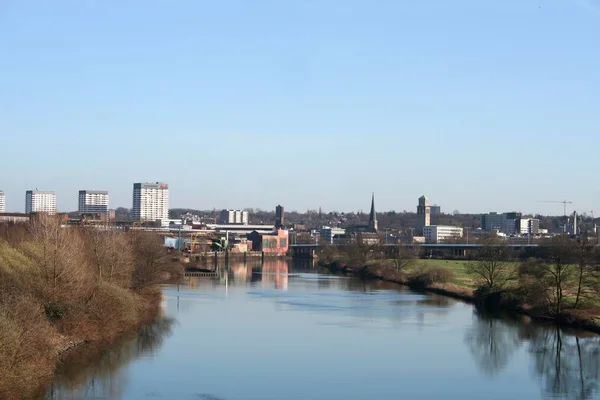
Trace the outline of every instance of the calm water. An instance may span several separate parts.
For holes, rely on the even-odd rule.
[[[600,374],[600,342],[597,336],[570,333],[520,320],[495,319],[480,315],[469,305],[441,297],[315,273],[309,269],[288,268],[286,261],[264,265],[232,265],[227,279],[211,280],[190,278],[184,285],[164,287],[164,316],[132,338],[86,359],[74,354],[47,395],[47,399],[190,399],[218,400],[259,399],[263,400],[400,399],[597,399]]]

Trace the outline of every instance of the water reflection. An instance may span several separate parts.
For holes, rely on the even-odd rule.
[[[599,352],[600,340],[597,336],[581,337],[577,335],[567,334],[556,326],[525,330],[524,335],[529,341],[529,351],[533,359],[534,371],[541,381],[544,397],[549,398],[574,399],[594,399],[598,393],[598,386],[600,375],[600,361]]]
[[[465,340],[475,361],[482,372],[491,379],[500,374],[509,366],[511,359],[517,350],[525,345],[531,360],[533,375],[541,381],[542,398],[557,399],[592,399],[597,397],[600,377],[600,339],[597,335],[566,331],[554,325],[538,324],[532,323],[525,318],[511,318],[487,315],[475,310],[472,327],[465,333]]]
[[[593,399],[597,397],[600,374],[600,337],[593,335],[584,336],[520,318],[490,316],[454,299],[410,291],[389,283],[373,282],[315,274],[310,265],[297,268],[282,260],[269,260],[263,264],[259,261],[233,263],[222,269],[217,279],[190,278],[180,285],[165,287],[167,314],[176,315],[179,322],[173,338],[160,347],[173,330],[173,319],[162,318],[145,327],[134,337],[128,338],[110,349],[97,349],[72,355],[63,366],[45,400],[108,399],[144,398],[161,395],[165,398],[290,399],[403,398],[491,398],[490,393],[499,398]],[[306,386],[293,377],[298,374],[315,385],[313,391],[305,394]],[[173,368],[177,364],[176,375],[152,385]],[[143,357],[149,360],[143,367],[134,361]],[[437,385],[422,385],[431,379],[434,373]],[[399,390],[398,376],[407,377]],[[241,382],[231,386],[232,374]],[[506,391],[516,380],[514,392]],[[461,391],[463,387],[472,388],[471,392]],[[296,397],[281,397],[294,392]],[[339,385],[328,384],[336,379]]]
[[[468,344],[472,356],[482,372],[489,377],[494,377],[506,368],[512,356],[515,352],[522,344],[519,333],[519,323],[513,319],[508,318],[502,319],[497,316],[492,316],[481,313],[475,310],[472,327],[466,331],[465,340]]]
[[[58,371],[55,383],[51,385],[44,400],[106,399],[121,399],[128,382],[127,365],[143,356],[151,356],[171,333],[174,320],[168,317],[159,317],[149,324],[144,326],[132,337],[125,338],[109,348],[98,347],[94,348],[86,347],[73,351],[61,365]]]

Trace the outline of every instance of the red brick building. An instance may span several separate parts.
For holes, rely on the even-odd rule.
[[[269,233],[261,233],[254,231],[247,236],[252,243],[252,251],[260,251],[267,254],[279,255],[283,255],[287,253],[289,248],[289,235],[287,230],[280,230],[282,229]]]

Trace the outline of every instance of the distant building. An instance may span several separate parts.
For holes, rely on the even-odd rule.
[[[46,213],[52,215],[56,214],[56,195],[54,191],[50,191],[28,190],[26,192],[25,211],[27,214],[36,213]]]
[[[419,233],[423,233],[426,226],[430,226],[431,218],[430,219],[431,211],[429,201],[426,196],[421,196],[418,200],[417,212],[419,220],[419,225],[418,227]]]
[[[270,233],[261,233],[254,231],[247,235],[247,239],[252,242],[252,250],[261,252],[272,255],[282,255],[286,254],[289,248],[289,234],[287,230],[277,230]]]
[[[481,226],[482,230],[489,232],[494,231],[499,231],[504,232],[506,227],[506,214],[499,214],[495,212],[492,212],[487,214],[483,214],[481,220]]]
[[[133,188],[133,198],[132,219],[139,221],[150,221],[165,220],[169,218],[169,191],[168,184],[159,182],[151,183],[134,183]]]
[[[30,221],[30,219],[31,215],[26,213],[0,213],[0,224],[5,223],[26,223]]]
[[[423,235],[426,241],[433,243],[438,243],[446,241],[450,239],[459,238],[463,236],[463,228],[459,227],[452,226],[434,225],[424,226]]]
[[[431,205],[430,208],[430,213],[432,216],[435,215],[440,215],[441,213],[441,206],[437,205]]]
[[[225,209],[221,211],[219,218],[219,224],[238,224],[247,225],[249,220],[249,215],[247,211],[239,210],[227,210]]]
[[[515,221],[515,226],[514,233],[522,235],[536,235],[540,233],[539,224],[539,219],[531,218],[516,218]]]
[[[346,234],[346,230],[342,228],[324,226],[320,230],[319,235],[321,244],[322,243],[327,243],[332,244],[334,243],[334,239],[335,237],[339,237]]]
[[[5,195],[3,191],[0,191],[0,213],[4,213],[6,212],[5,207]]]
[[[78,198],[78,213],[81,215],[85,214],[92,215],[100,215],[107,216],[109,207],[109,196],[107,191],[91,190],[80,190]]]
[[[283,227],[284,225],[284,207],[280,205],[277,205],[276,208],[275,227],[279,229]]]
[[[522,214],[518,212],[510,212],[505,214],[505,231],[504,229],[505,234],[509,235],[513,235],[517,234],[520,227],[518,228],[517,225],[522,216]]]

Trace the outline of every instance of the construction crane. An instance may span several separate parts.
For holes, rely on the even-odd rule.
[[[564,216],[567,216],[566,210],[567,204],[572,204],[572,201],[562,200],[564,201],[551,201],[544,200],[538,202],[553,203],[562,203],[564,208]]]

